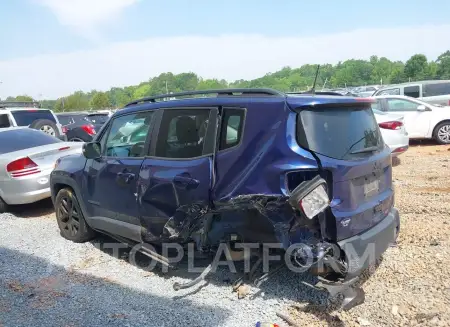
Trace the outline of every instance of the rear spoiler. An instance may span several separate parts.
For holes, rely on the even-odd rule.
[[[314,98],[308,98],[308,101],[302,101],[301,97],[297,98],[287,98],[287,101],[290,107],[295,111],[306,109],[312,109],[316,108],[318,109],[322,108],[343,107],[351,107],[364,108],[371,107],[371,104],[375,102],[376,100],[372,98],[360,98],[340,96],[341,97],[328,96],[330,97],[322,97],[318,99]]]

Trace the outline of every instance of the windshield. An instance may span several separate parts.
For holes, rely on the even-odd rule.
[[[383,148],[383,142],[372,109],[370,108],[334,108],[303,110],[299,113],[297,124],[297,135],[298,141],[301,146],[319,154],[336,159],[343,159],[347,160],[360,158]]]
[[[61,142],[63,142],[56,138],[37,130],[26,128],[21,128],[19,129],[13,129],[5,131],[0,132],[0,154],[23,150],[30,148],[51,144]]]

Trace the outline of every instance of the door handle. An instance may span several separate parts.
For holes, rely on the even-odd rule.
[[[127,184],[131,182],[135,178],[135,174],[131,173],[119,172],[117,175],[119,179],[124,181]]]
[[[200,182],[196,179],[189,177],[187,177],[178,175],[174,177],[173,182],[178,185],[189,186],[195,186],[199,185]]]

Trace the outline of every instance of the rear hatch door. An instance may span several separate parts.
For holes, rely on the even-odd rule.
[[[356,101],[329,103],[324,106],[318,105],[300,108],[297,123],[297,141],[303,147],[311,151],[317,158],[323,170],[331,171],[331,188],[330,192],[332,197],[331,210],[336,220],[336,236],[337,240],[345,239],[361,233],[375,225],[385,217],[393,205],[392,174],[390,150],[384,143],[376,120],[368,102]]]

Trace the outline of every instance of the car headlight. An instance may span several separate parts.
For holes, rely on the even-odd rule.
[[[297,186],[291,194],[289,201],[292,207],[303,212],[308,219],[312,219],[320,213],[322,212],[329,206],[330,202],[327,192],[326,185],[326,181],[319,176],[317,176],[309,181],[304,182]]]

